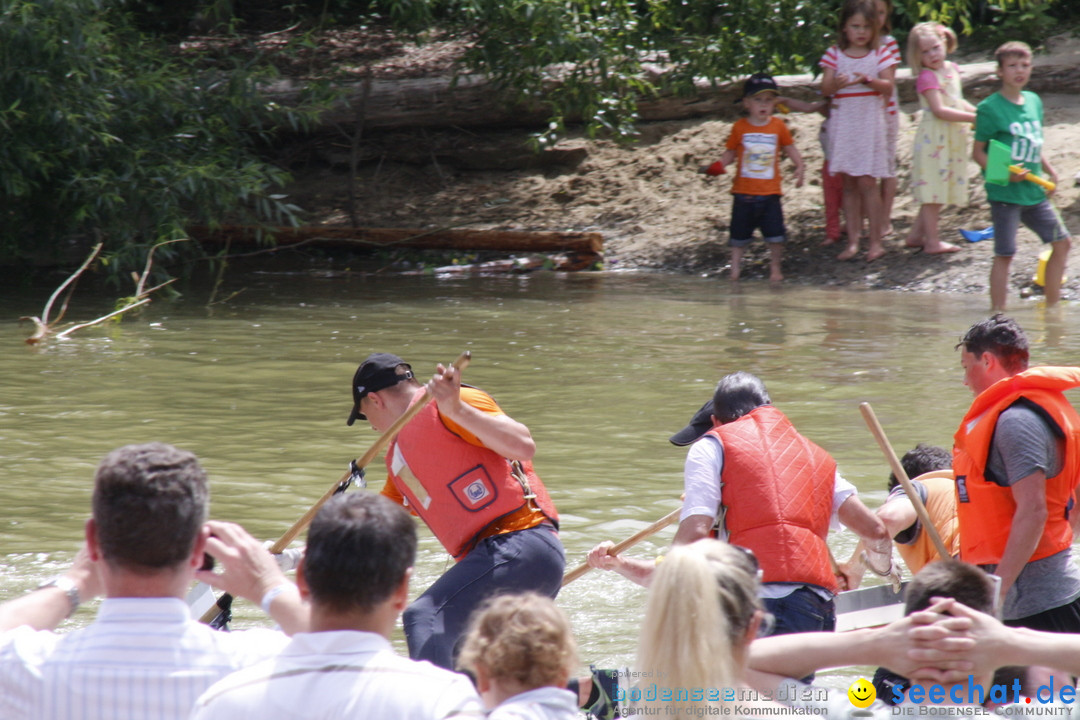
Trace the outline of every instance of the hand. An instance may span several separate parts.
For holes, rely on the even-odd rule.
[[[946,612],[954,601],[937,598],[935,604],[924,610],[912,614],[881,628],[876,644],[889,654],[881,663],[895,672],[917,681],[943,682],[945,678],[956,678],[950,682],[958,682],[966,678],[973,666],[968,655],[976,643],[967,633],[971,625],[967,619],[954,617]]]
[[[85,542],[76,555],[71,567],[65,572],[65,576],[72,580],[78,589],[80,602],[84,603],[93,598],[104,594],[104,585],[100,576],[98,564],[91,557]]]
[[[438,406],[440,413],[452,418],[461,406],[460,395],[461,386],[460,377],[460,371],[453,366],[445,367],[440,362],[436,369],[436,373],[426,385],[426,389]]]
[[[845,591],[858,589],[861,583],[862,575],[857,569],[846,563],[842,563],[837,566],[839,572],[835,574],[839,591]]]
[[[804,167],[800,165],[796,170],[796,180],[795,184],[796,188],[801,188],[804,184]]]
[[[1029,170],[1025,168],[1019,173],[1014,172],[1010,171],[1009,182],[1012,183],[1021,182],[1026,179],[1030,172]]]
[[[616,570],[619,564],[619,559],[617,555],[612,555],[609,551],[615,545],[610,541],[604,541],[593,548],[587,555],[587,564],[593,568],[611,571]]]
[[[221,572],[217,573],[211,570],[200,570],[196,572],[196,579],[227,592],[236,597],[242,597],[258,605],[268,590],[288,582],[275,559],[263,545],[238,524],[218,521],[207,521],[206,528],[211,532],[206,544],[206,551],[216,560]]]
[[[709,165],[699,167],[698,172],[704,174],[711,176],[716,176],[726,174],[725,166],[722,161],[717,161]]]

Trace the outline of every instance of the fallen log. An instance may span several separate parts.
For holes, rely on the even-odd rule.
[[[279,248],[307,244],[323,248],[372,249],[395,247],[416,249],[545,253],[556,252],[579,253],[599,256],[603,250],[603,236],[597,232],[527,231],[523,230],[444,228],[434,229],[325,227],[306,226],[295,228],[277,228],[272,231],[273,241]],[[205,245],[223,245],[229,242],[233,247],[265,244],[265,235],[248,226],[223,226],[215,229],[201,227],[189,229],[189,237]]]
[[[344,86],[344,99],[320,118],[323,125],[351,125],[356,119],[356,103],[364,102],[364,127],[371,129],[502,126],[509,127],[540,127],[548,124],[549,112],[541,102],[528,105],[513,102],[510,96],[485,77],[464,74],[455,80],[452,76],[372,80],[366,96],[363,81]],[[639,100],[638,118],[643,122],[709,117],[734,118],[741,108],[735,102],[741,95],[742,79],[734,82],[714,83],[699,80],[691,94],[683,95],[666,92]],[[1041,93],[1068,93],[1080,91],[1080,66],[1037,56],[1028,89]],[[977,101],[998,89],[995,62],[961,65],[964,97]],[[775,77],[783,92],[805,99],[817,97],[820,91],[820,76],[805,74]],[[289,103],[302,91],[302,84],[285,79],[268,86],[267,92],[276,102]],[[901,102],[914,102],[917,98],[914,79],[906,67],[897,71],[896,81]],[[663,68],[648,68],[651,79],[658,82]],[[581,118],[567,118],[573,123]]]

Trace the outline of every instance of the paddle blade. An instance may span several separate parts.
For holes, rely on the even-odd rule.
[[[999,141],[991,139],[988,144],[987,153],[988,157],[985,174],[985,182],[1002,186],[1008,185],[1010,173],[1009,167],[1012,162],[1010,147]]]

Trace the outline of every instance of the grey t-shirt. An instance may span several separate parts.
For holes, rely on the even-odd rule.
[[[1049,479],[1062,471],[1063,442],[1038,412],[1023,404],[1015,404],[1000,414],[991,446],[988,462],[988,477],[1002,486],[1010,486],[1041,469]],[[1073,561],[1070,548],[1053,555],[1027,564],[1006,596],[1003,611],[1004,620],[1015,620],[1068,604],[1080,596],[1080,570]],[[996,565],[982,566],[993,573]]]

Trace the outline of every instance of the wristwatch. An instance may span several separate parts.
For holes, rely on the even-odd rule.
[[[70,605],[69,611],[66,617],[70,618],[78,608],[80,604],[80,598],[77,586],[74,581],[66,576],[57,576],[44,582],[35,589],[39,590],[52,587],[60,588],[66,595]]]

